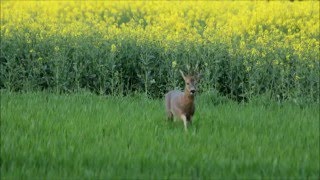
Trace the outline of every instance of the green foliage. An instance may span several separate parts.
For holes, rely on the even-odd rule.
[[[155,44],[143,44],[137,45],[134,39],[124,39],[117,43],[123,46],[117,46],[115,52],[111,52],[113,42],[104,41],[101,46],[92,48],[94,41],[102,37],[97,36],[66,39],[56,36],[33,45],[26,44],[23,40],[4,38],[1,44],[1,76],[0,87],[13,91],[51,90],[57,92],[72,92],[86,89],[99,94],[126,94],[134,92],[144,92],[153,97],[161,97],[168,90],[181,85],[182,81],[178,69],[188,72],[194,72],[201,73],[202,77],[199,86],[200,91],[218,90],[222,94],[237,100],[245,100],[257,95],[272,91],[272,98],[291,99],[304,99],[308,102],[319,101],[319,60],[302,61],[297,56],[290,59],[282,58],[278,63],[283,65],[273,65],[272,58],[258,59],[253,58],[249,59],[242,55],[231,56],[228,52],[228,47],[221,43],[214,43],[204,46],[196,47],[196,51],[189,52],[183,49],[187,46],[183,45],[176,51],[168,51],[164,54],[163,49]],[[173,60],[177,62],[176,67],[172,67]]]

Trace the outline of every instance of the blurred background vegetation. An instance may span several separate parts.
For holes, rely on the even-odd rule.
[[[319,102],[319,38],[319,1],[307,2],[147,2],[143,1],[135,2],[72,2],[55,1],[51,2],[23,2],[1,1],[1,61],[0,88],[12,91],[37,91],[42,90],[65,93],[87,90],[100,94],[123,95],[135,93],[144,93],[153,98],[161,97],[168,90],[182,86],[182,80],[179,74],[179,69],[189,73],[200,73],[202,77],[199,83],[199,90],[204,93],[216,93],[238,101],[247,100],[263,94],[278,100],[290,100],[303,103]]]

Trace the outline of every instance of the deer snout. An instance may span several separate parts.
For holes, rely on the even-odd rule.
[[[193,94],[197,91],[195,89],[191,89],[190,92],[192,94]]]

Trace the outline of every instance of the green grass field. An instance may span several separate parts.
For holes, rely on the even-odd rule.
[[[2,92],[1,97],[1,179],[42,178],[58,179],[63,178],[151,179],[176,179],[185,178],[189,179],[230,178],[258,178],[263,177],[284,178],[319,179],[319,104],[300,107],[292,103],[281,104],[269,102],[255,101],[245,104],[238,104],[218,97],[208,96],[199,96],[197,100],[197,109],[194,121],[188,133],[184,132],[182,121],[170,122],[166,121],[163,101],[147,99],[141,96],[127,97],[118,97],[98,96],[87,93],[68,95],[59,95],[47,93],[26,93],[22,94]]]

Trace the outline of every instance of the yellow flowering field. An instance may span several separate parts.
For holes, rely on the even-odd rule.
[[[239,100],[249,99],[256,95],[268,93],[274,98],[319,101],[319,1],[295,2],[278,1],[274,2],[226,1],[221,2],[195,1],[178,2],[158,1],[125,1],[121,2],[113,1],[24,1],[1,1],[1,63],[2,63],[0,88],[12,90],[31,90],[46,89],[62,92],[76,91],[80,89],[86,89],[103,94],[125,94],[137,91],[156,97],[162,96],[167,89],[178,86],[180,81],[178,72],[179,68],[190,73],[198,72],[202,73],[201,91],[206,92],[216,91],[221,94]]]

